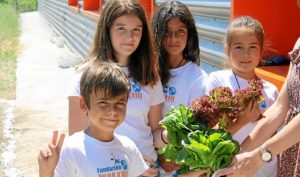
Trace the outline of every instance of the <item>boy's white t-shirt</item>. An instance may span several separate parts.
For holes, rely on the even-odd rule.
[[[228,87],[233,91],[238,90],[240,85],[241,89],[245,88],[250,87],[247,80],[240,77],[236,75],[237,80],[236,82],[235,76],[232,70],[223,70],[221,71],[217,71],[210,73],[207,79],[205,90],[206,94],[208,95],[210,90],[220,86]],[[262,91],[265,101],[266,102],[260,105],[260,109],[265,110],[273,104],[278,96],[278,91],[276,87],[276,86],[271,83],[264,80],[262,80],[263,82],[263,89]],[[275,177],[277,173],[277,157],[273,157],[272,161],[267,163],[256,172],[255,177]],[[256,125],[256,122],[251,122],[246,125],[233,135],[233,139],[237,140],[240,143],[242,143],[248,135],[249,135]]]
[[[60,154],[60,158],[55,171],[55,177],[88,177],[111,176],[118,176],[135,177],[140,175],[146,171],[150,167],[148,167],[138,149],[135,145],[129,138],[115,134],[114,139],[110,142],[102,142],[87,135],[82,131],[76,133],[64,141]]]
[[[157,160],[157,154],[154,148],[153,139],[151,128],[148,123],[148,115],[151,106],[157,105],[162,103],[165,101],[163,93],[162,86],[159,80],[156,85],[152,87],[148,86],[142,86],[138,83],[133,81],[131,77],[129,77],[130,82],[131,86],[131,89],[128,100],[125,120],[116,128],[115,132],[120,135],[126,136],[131,139],[135,143],[142,154],[149,157],[155,161]],[[78,73],[75,79],[73,84],[73,88],[69,96],[80,96],[80,80],[82,73]],[[123,71],[128,75],[129,71],[128,72],[128,67],[122,67]]]
[[[167,111],[169,110],[171,106],[177,106],[180,104],[182,104],[186,106],[190,105],[190,104],[194,98],[198,98],[204,94],[205,86],[204,88],[205,80],[205,79],[207,75],[201,68],[189,60],[186,64],[178,68],[172,69],[170,70],[171,76],[170,80],[167,84],[163,86],[163,89],[165,97],[165,101],[163,105],[163,116],[166,115]]]

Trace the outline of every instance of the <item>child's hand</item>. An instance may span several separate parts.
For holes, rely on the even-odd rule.
[[[208,127],[208,129],[218,129],[218,127],[219,129],[218,124],[220,120],[218,119],[220,118],[211,113],[210,113],[208,114],[207,115],[207,116],[209,119],[208,123],[207,121]]]
[[[181,175],[178,176],[180,177],[201,177],[205,175],[203,174],[205,174],[209,171],[205,170],[193,170],[195,171],[190,171],[185,173]]]
[[[156,177],[158,174],[158,169],[154,168],[150,168],[142,174],[142,176],[149,177]]]
[[[61,148],[65,137],[65,134],[63,133],[62,132],[58,140],[58,131],[53,131],[53,133],[52,142],[47,145],[49,146],[41,150],[38,156],[39,170],[40,177],[49,177],[54,175],[54,171],[58,162]]]
[[[158,157],[158,161],[160,165],[165,171],[169,173],[170,172],[172,172],[178,169],[180,166],[178,165],[174,162],[166,162],[166,161],[163,155],[159,155]]]
[[[253,122],[259,119],[261,114],[261,109],[260,111],[259,106],[257,102],[255,101],[251,101],[247,106],[244,111],[240,112],[238,120],[240,124],[246,125],[247,123],[252,122]]]
[[[154,168],[154,163],[153,159],[150,158],[146,156],[143,156],[144,159],[147,164],[148,164],[149,168],[149,169],[145,171],[142,175],[143,176],[150,177],[154,177],[158,175],[158,169],[156,168]]]

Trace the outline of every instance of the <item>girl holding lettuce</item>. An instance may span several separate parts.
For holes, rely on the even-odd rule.
[[[193,99],[203,95],[204,91],[204,80],[206,77],[206,73],[199,67],[200,61],[199,52],[200,54],[197,29],[192,14],[186,6],[178,1],[171,0],[161,4],[155,14],[152,20],[152,25],[154,34],[155,48],[158,56],[160,69],[160,76],[162,83],[165,97],[165,101],[163,104],[163,117],[172,106],[177,106],[180,104],[187,106],[191,103]],[[175,164],[166,162],[162,156],[159,156],[159,160],[160,166],[164,169],[161,169],[161,176],[178,176],[177,172],[173,172],[179,167]],[[166,132],[162,130],[161,135],[162,139]]]

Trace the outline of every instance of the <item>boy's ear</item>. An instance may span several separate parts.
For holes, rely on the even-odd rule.
[[[83,112],[87,112],[88,110],[88,108],[82,96],[80,96],[80,108],[81,108]]]

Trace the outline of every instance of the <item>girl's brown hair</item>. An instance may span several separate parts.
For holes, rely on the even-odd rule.
[[[226,39],[226,44],[229,48],[231,44],[231,39],[234,32],[235,32],[241,28],[245,28],[252,29],[255,33],[259,42],[262,51],[264,47],[264,31],[262,26],[260,22],[257,20],[249,16],[240,16],[232,21],[229,25],[227,30]]]
[[[193,16],[190,11],[185,5],[178,1],[172,0],[164,3],[160,5],[152,20],[152,26],[154,33],[155,44],[155,48],[159,58],[160,71],[160,75],[161,79],[163,85],[167,83],[171,76],[170,72],[168,68],[167,52],[162,45],[162,41],[165,35],[168,21],[173,17],[178,18],[181,22],[185,24],[188,30],[187,44],[183,52],[183,56],[184,56],[186,60],[191,61],[199,66],[200,62],[200,53],[198,37],[197,29],[195,23]]]
[[[141,20],[142,24],[142,34],[140,42],[136,50],[132,54],[128,63],[129,73],[130,77],[131,77],[142,85],[147,85],[154,86],[159,79],[158,72],[158,63],[153,51],[153,45],[151,39],[146,17],[144,11],[138,1],[132,0],[109,0],[105,5],[105,6],[101,13],[94,39],[94,44],[90,54],[87,60],[88,63],[92,62],[96,60],[105,61],[109,61],[118,62],[114,54],[114,50],[111,43],[110,36],[109,32],[111,27],[114,20],[121,16],[130,14],[135,15]]]

